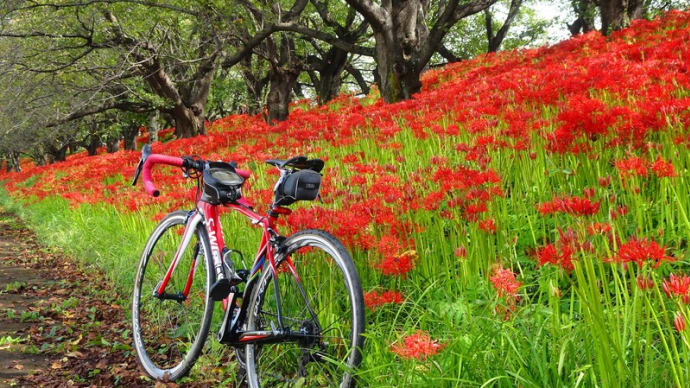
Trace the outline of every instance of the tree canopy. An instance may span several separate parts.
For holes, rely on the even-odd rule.
[[[134,140],[141,126],[149,127],[151,141],[160,126],[175,126],[176,137],[187,137],[205,133],[205,122],[232,113],[262,113],[268,122],[284,120],[289,113],[289,103],[296,98],[311,97],[323,104],[344,91],[366,95],[374,83],[387,103],[409,98],[421,88],[420,76],[427,68],[488,52],[542,43],[554,21],[541,18],[537,0],[411,0],[391,1],[349,0],[345,2],[322,0],[297,0],[274,2],[251,0],[232,2],[217,0],[9,0],[0,4],[0,76],[2,95],[0,103],[0,156],[14,167],[20,155],[28,155],[40,163],[63,159],[67,153],[82,147],[94,154],[100,145],[114,151],[124,139],[124,148],[135,148]],[[574,34],[600,27],[605,33],[623,26],[632,18],[651,16],[667,8],[687,6],[687,1],[640,0],[622,5],[612,1],[569,0],[561,3],[574,15],[567,27]]]

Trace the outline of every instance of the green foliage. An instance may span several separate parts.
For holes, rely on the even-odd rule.
[[[549,38],[548,29],[556,21],[543,18],[538,10],[539,5],[537,1],[524,1],[500,48],[504,50],[527,47],[536,47],[544,44]],[[473,16],[460,20],[446,37],[444,41],[447,48],[457,57],[461,59],[468,59],[487,52],[488,44],[485,13],[481,12]],[[488,9],[492,16],[492,24],[494,32],[500,29],[503,24],[510,5],[510,0],[501,0]],[[435,61],[442,62],[437,53]]]

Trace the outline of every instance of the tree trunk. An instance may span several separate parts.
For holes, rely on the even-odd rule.
[[[345,66],[347,71],[353,77],[359,86],[362,94],[364,95],[368,95],[370,91],[369,85],[359,70],[353,67],[353,66],[349,64]]]
[[[51,145],[46,147],[46,151],[48,158],[48,162],[51,164],[60,161],[66,161],[67,152],[70,144],[67,144],[59,147]]]
[[[380,80],[380,89],[381,95],[385,102],[390,103],[396,102],[410,98],[415,93],[419,92],[421,88],[420,74],[422,70],[416,68],[414,57],[412,53],[408,56],[403,54],[403,48],[400,39],[395,38],[393,34],[383,33],[374,33],[376,44],[376,59]]]
[[[136,140],[138,136],[139,132],[138,125],[132,124],[122,130],[122,134],[124,138],[124,150],[136,150]]]
[[[267,122],[271,123],[283,121],[288,118],[289,110],[289,104],[291,100],[290,96],[300,72],[299,69],[281,68],[275,68],[270,71],[269,77],[270,79],[269,91],[267,100],[268,108]]]
[[[108,153],[113,153],[119,151],[120,143],[120,138],[113,138],[106,140],[106,148]]]
[[[97,153],[98,149],[102,144],[101,140],[99,136],[94,134],[90,134],[92,135],[89,135],[89,140],[88,144],[85,145],[85,147],[89,156],[95,156]]]
[[[159,116],[158,111],[153,111],[149,117],[149,123],[148,127],[149,137],[148,143],[150,144],[158,141],[158,133],[160,129]]]
[[[15,172],[20,172],[21,168],[19,160],[19,153],[13,152],[11,152],[9,156],[10,158],[7,162],[7,171],[10,171],[10,169],[14,169]],[[10,167],[10,163],[11,161],[11,165]]]
[[[629,0],[628,9],[628,15],[630,20],[641,19],[647,17],[647,10],[645,7],[644,0]]]
[[[246,56],[241,62],[241,70],[244,80],[249,98],[246,105],[240,106],[240,113],[244,113],[254,115],[262,112],[262,94],[268,82],[268,77],[264,77],[259,70],[257,70],[252,67],[252,56]]]
[[[336,97],[340,92],[342,81],[341,75],[347,63],[348,53],[340,48],[332,47],[328,52],[324,61],[324,66],[319,70],[320,75],[317,90],[318,101],[320,104],[324,104]]]
[[[43,152],[38,150],[34,150],[34,152],[31,152],[31,157],[35,164],[35,165],[40,166],[46,165],[48,162],[46,156]]]
[[[601,16],[602,28],[602,33],[606,34],[627,27],[632,19],[643,17],[645,13],[643,0],[600,0],[599,4]]]
[[[594,22],[596,10],[596,4],[594,0],[578,0],[572,2],[573,10],[577,17],[577,19],[571,24],[567,24],[568,28],[573,36],[582,33],[586,33],[595,30],[595,26]]]
[[[426,63],[420,64],[419,56],[421,47],[426,41],[428,34],[423,18],[423,14],[420,7],[422,3],[417,0],[391,2],[392,8],[384,27],[373,32],[376,44],[375,51],[375,57],[380,78],[380,89],[383,99],[388,103],[409,99],[413,94],[421,91],[420,75]]]
[[[175,121],[176,128],[175,129],[175,134],[177,138],[189,138],[201,134],[206,134],[205,125],[204,127],[205,119],[203,112],[203,107],[198,107],[194,106],[190,108],[182,104],[178,104],[174,109],[173,114]]]

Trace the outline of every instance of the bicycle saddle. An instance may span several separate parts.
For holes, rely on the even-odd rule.
[[[305,169],[309,169],[318,172],[320,172],[324,166],[324,161],[320,159],[309,159],[304,156],[298,156],[286,160],[272,159],[266,160],[266,163],[282,169],[289,167],[300,170]]]

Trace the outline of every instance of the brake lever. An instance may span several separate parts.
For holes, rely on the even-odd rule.
[[[134,177],[132,182],[132,186],[136,186],[136,184],[137,182],[143,167],[143,163],[144,163],[142,159],[141,158],[137,166]]]
[[[142,155],[139,162],[132,182],[132,186],[135,186],[138,180],[138,179],[143,167],[143,165],[148,157],[152,154],[152,148],[150,144],[146,144],[142,149]]]

